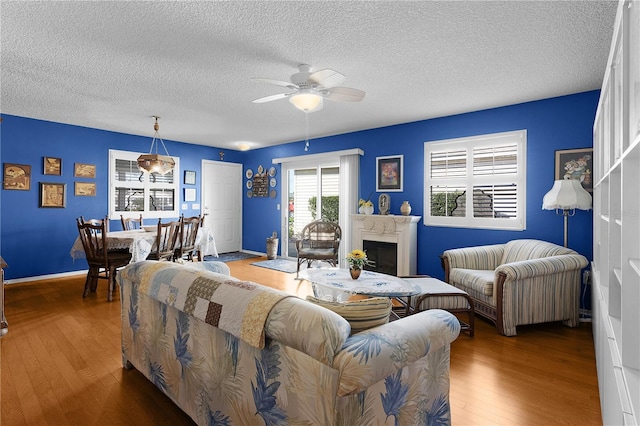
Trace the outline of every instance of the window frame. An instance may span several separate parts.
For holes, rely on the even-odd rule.
[[[526,162],[527,130],[522,130],[435,141],[424,142],[424,206],[423,225],[432,226],[522,231],[526,229]],[[517,189],[516,196],[516,218],[473,217],[473,188],[482,185],[507,185],[515,184]],[[512,145],[516,144],[516,173],[510,174],[483,176],[473,176],[473,170],[474,163],[473,150],[478,148],[497,147]],[[464,217],[444,216],[431,216],[431,186],[435,181],[438,185],[461,186],[466,188],[466,213]],[[466,165],[466,172],[464,177],[439,178],[431,179],[431,153],[456,150],[465,151]]]
[[[153,182],[149,179],[149,173],[144,173],[145,179],[139,184],[130,185],[133,187],[139,187],[144,190],[145,194],[154,189],[172,189],[174,192],[174,206],[173,210],[149,210],[148,205],[148,198],[144,202],[145,210],[125,211],[116,210],[116,189],[118,186],[123,187],[122,182],[115,179],[116,173],[116,160],[135,161],[143,153],[109,149],[109,217],[113,220],[122,216],[126,218],[131,217],[139,217],[140,213],[145,218],[177,218],[180,214],[180,204],[181,200],[180,195],[180,157],[171,156],[175,162],[175,166],[173,172],[173,183]]]

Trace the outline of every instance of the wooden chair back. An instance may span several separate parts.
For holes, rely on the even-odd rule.
[[[76,220],[80,239],[82,243],[89,269],[85,283],[85,287],[83,297],[88,296],[92,292],[96,291],[98,279],[106,279],[108,283],[107,301],[111,301],[113,296],[113,291],[115,287],[115,277],[117,268],[125,266],[130,262],[131,254],[126,250],[108,250],[107,238],[108,226],[109,221],[106,216],[104,220],[94,219],[85,220],[82,216]]]
[[[142,214],[140,214],[139,218],[132,218],[134,217],[125,218],[122,214],[121,217],[121,221],[123,230],[128,231],[126,230],[131,230],[142,229],[143,223],[143,221]]]
[[[193,255],[194,253],[197,234],[203,221],[202,217],[193,217],[185,218],[182,216],[180,220],[180,234],[176,250],[176,258],[182,258],[187,255],[188,260],[193,260]],[[200,255],[198,260],[201,260]]]
[[[89,265],[107,265],[107,251],[102,249],[106,246],[106,232],[108,232],[106,228],[106,220],[92,219],[86,220],[81,216],[77,221],[77,225],[80,237],[85,253],[86,258]]]
[[[174,260],[176,244],[180,231],[180,221],[174,221],[163,223],[161,219],[158,220],[156,240],[148,259],[161,260]]]

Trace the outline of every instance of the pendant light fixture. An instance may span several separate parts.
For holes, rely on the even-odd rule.
[[[170,157],[165,145],[158,132],[159,128],[158,120],[160,116],[151,116],[155,119],[154,130],[155,131],[150,149],[149,154],[140,155],[137,160],[138,165],[141,170],[150,173],[154,173],[165,174],[172,170],[175,166],[175,162],[172,157]],[[158,154],[158,147],[161,142],[166,154],[166,155]],[[154,151],[154,145],[155,147],[155,154]]]

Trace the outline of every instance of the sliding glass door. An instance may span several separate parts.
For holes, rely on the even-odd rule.
[[[296,237],[307,224],[315,220],[322,219],[339,223],[339,210],[340,169],[336,160],[336,164],[323,164],[312,167],[308,166],[293,166],[286,169],[288,198],[287,245],[283,249],[283,256],[296,257],[297,253],[295,246]]]

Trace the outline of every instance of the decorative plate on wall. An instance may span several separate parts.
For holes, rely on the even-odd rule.
[[[251,179],[253,175],[253,173],[252,169],[247,169],[245,175],[247,179]]]
[[[253,185],[253,182],[250,180],[249,179],[246,183],[247,190],[248,189],[252,189]]]
[[[276,168],[272,166],[271,168],[270,166],[268,173],[270,177],[274,177],[275,176],[277,172]]]
[[[271,178],[270,181],[270,185],[271,187],[275,187],[277,184],[277,182],[275,178]]]

